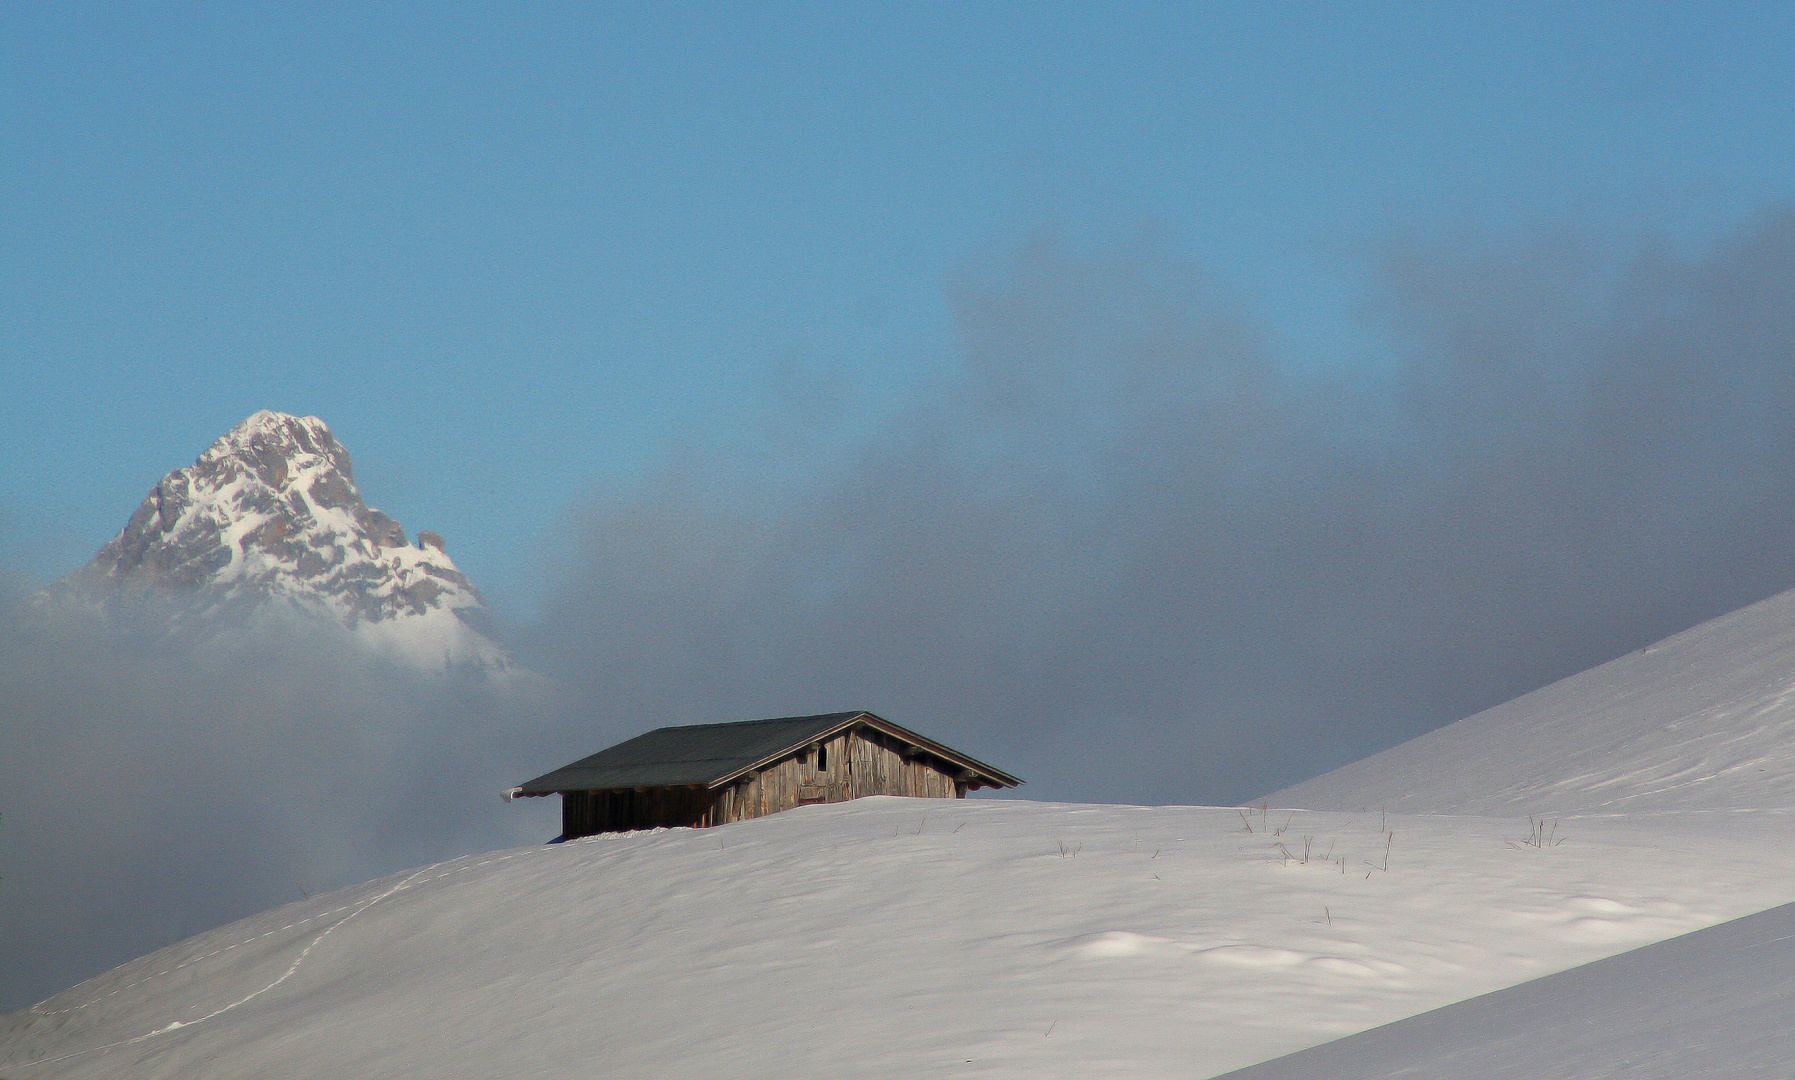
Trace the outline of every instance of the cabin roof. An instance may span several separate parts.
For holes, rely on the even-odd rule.
[[[1014,787],[1023,781],[863,710],[712,724],[665,727],[648,732],[528,781],[515,791],[520,796],[538,796],[563,792],[675,786],[720,787],[816,742],[856,726],[870,727],[959,768],[987,786]]]

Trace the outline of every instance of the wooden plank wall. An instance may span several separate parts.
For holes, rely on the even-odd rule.
[[[663,827],[702,827],[708,824],[713,801],[712,794],[704,788],[670,787],[639,790],[628,789],[590,792],[567,792],[562,794],[563,835],[569,839],[599,833]]]
[[[697,787],[563,793],[564,836],[572,838],[596,833],[660,827],[704,827],[757,817],[811,803],[838,802],[875,794],[931,798],[964,798],[966,786],[953,778],[957,767],[930,757],[908,758],[903,744],[877,731],[862,728],[839,734],[822,744],[822,768],[815,748],[715,793]]]
[[[930,758],[906,760],[901,744],[878,732],[862,729],[836,735],[822,745],[823,768],[818,768],[819,756],[815,750],[778,764],[719,793],[711,821],[718,824],[766,815],[808,803],[845,801],[867,795],[882,794],[937,798],[964,797],[965,789],[946,771],[954,767]]]
[[[965,789],[956,783],[950,772],[954,767],[929,757],[911,759],[904,756],[904,745],[880,732],[863,729],[852,733],[851,759],[853,792],[855,797],[874,794],[935,798],[963,797]]]

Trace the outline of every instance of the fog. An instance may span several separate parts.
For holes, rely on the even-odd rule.
[[[1031,798],[1226,803],[1250,799],[1795,584],[1789,508],[1795,405],[1795,214],[1782,209],[1708,251],[1681,258],[1662,245],[1562,231],[1455,244],[1389,243],[1371,268],[1365,318],[1391,342],[1386,365],[1356,374],[1280,354],[1277,334],[1248,302],[1183,258],[1175,240],[1147,232],[1089,250],[1043,239],[980,260],[949,286],[963,347],[961,369],[865,440],[860,456],[798,497],[758,509],[734,487],[672,482],[629,503],[588,508],[552,610],[525,636],[539,666],[579,689],[598,715],[673,721],[864,706],[928,730],[1027,778]]]
[[[1146,231],[1090,246],[1044,238],[987,252],[946,285],[960,341],[957,366],[839,453],[793,458],[798,479],[759,487],[731,461],[687,458],[638,490],[569,509],[543,612],[508,633],[521,660],[546,680],[511,686],[387,670],[298,634],[248,638],[201,655],[151,635],[28,618],[27,583],[12,584],[0,668],[0,1007],[16,1008],[145,951],[230,918],[393,869],[554,833],[552,799],[502,806],[496,791],[651,726],[864,707],[946,741],[1030,781],[1018,798],[1234,804],[1345,762],[1795,584],[1795,211],[1783,208],[1703,252],[1565,229],[1504,238],[1387,242],[1366,268],[1365,319],[1389,346],[1365,371],[1296,356],[1252,301],[1191,263],[1176,239]]]
[[[538,688],[498,688],[478,679],[422,676],[351,655],[337,637],[269,626],[202,649],[136,628],[99,628],[81,616],[47,619],[16,592],[4,600],[5,628],[0,637],[0,773],[5,779],[0,858],[0,1006],[18,1008],[130,958],[229,920],[425,860],[545,839],[553,833],[541,813],[505,812],[497,793],[538,755],[527,750],[530,733],[556,709]]]

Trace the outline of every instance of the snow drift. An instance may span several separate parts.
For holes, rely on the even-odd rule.
[[[1786,1076],[1795,1057],[1795,904],[1777,908],[1451,1006],[1234,1073],[1221,1080],[1586,1080],[1593,1077],[1625,1077],[1636,1080]]]
[[[1771,841],[1791,825],[1783,813],[1654,821],[1580,820],[1538,847],[1525,820],[872,798],[706,830],[660,830],[471,856],[296,903],[168,947],[0,1021],[0,1075],[75,1077],[453,1076],[629,1077],[727,1074],[740,1077],[1208,1076],[1794,899],[1795,851]]]

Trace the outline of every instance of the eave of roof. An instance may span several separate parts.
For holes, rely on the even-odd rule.
[[[1015,787],[1024,781],[866,711],[856,711],[706,725],[693,725],[656,729],[531,780],[513,791],[520,797],[542,796],[567,791],[683,786],[717,789],[773,764],[798,751],[862,724],[958,767],[980,786]]]

